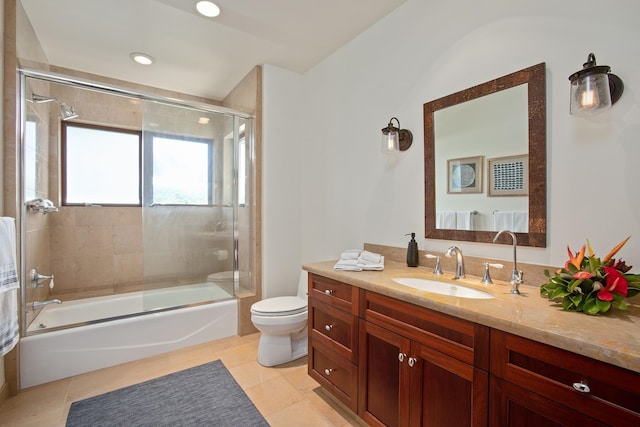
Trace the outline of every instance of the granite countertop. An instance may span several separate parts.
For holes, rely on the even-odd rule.
[[[591,316],[580,313],[563,311],[560,306],[540,296],[538,286],[520,286],[521,295],[510,294],[511,287],[509,283],[494,280],[493,285],[484,285],[480,283],[481,278],[468,276],[457,283],[493,294],[496,299],[470,299],[436,294],[418,290],[398,284],[391,279],[402,277],[413,277],[444,281],[450,281],[454,273],[445,271],[443,276],[437,276],[425,267],[409,268],[403,263],[386,261],[384,271],[341,271],[332,269],[336,261],[326,261],[303,265],[304,270],[358,287],[437,311],[557,347],[640,373],[640,307],[637,302],[632,300],[627,311],[617,311],[599,316]]]

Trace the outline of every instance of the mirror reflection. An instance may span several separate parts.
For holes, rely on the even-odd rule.
[[[424,104],[425,137],[425,238],[490,242],[496,231],[507,229],[517,233],[519,244],[542,247],[546,246],[546,224],[545,85],[545,64],[543,63]]]

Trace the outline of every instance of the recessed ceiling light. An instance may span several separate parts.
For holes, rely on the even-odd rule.
[[[208,124],[210,120],[208,117],[201,117],[198,119],[198,123],[201,124]]]
[[[155,62],[154,58],[149,55],[143,53],[137,52],[135,52],[130,54],[131,59],[138,63],[138,64],[145,65],[150,65],[154,63]]]
[[[196,10],[202,15],[206,17],[217,17],[220,13],[220,8],[214,3],[210,1],[206,0],[196,2]]]

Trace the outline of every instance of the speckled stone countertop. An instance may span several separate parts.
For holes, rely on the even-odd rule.
[[[640,373],[640,308],[637,301],[630,300],[629,309],[598,316],[590,316],[580,313],[562,311],[560,306],[541,297],[537,286],[520,286],[521,295],[510,294],[511,284],[494,280],[492,285],[480,284],[480,278],[468,276],[457,283],[493,294],[496,299],[471,299],[442,295],[418,290],[395,283],[392,278],[413,277],[444,281],[451,281],[453,273],[445,271],[444,276],[437,276],[425,267],[410,268],[401,262],[385,261],[384,271],[364,271],[358,272],[333,270],[336,260],[303,265],[304,270],[358,287],[444,313],[580,354]]]

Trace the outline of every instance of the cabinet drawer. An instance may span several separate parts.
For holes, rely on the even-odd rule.
[[[309,355],[308,373],[325,388],[346,405],[350,409],[355,412],[357,411],[357,366],[344,358],[318,343],[313,342],[310,348]]]
[[[489,371],[489,331],[488,327],[433,311],[422,307],[371,292],[366,291],[364,296],[361,316],[366,320],[379,325],[464,362],[484,370]]]
[[[589,416],[610,425],[640,425],[640,374],[617,367],[583,356],[541,343],[496,330],[491,330],[491,373],[508,381]],[[576,390],[586,386],[589,388],[589,392]]]
[[[357,362],[357,347],[356,343],[357,335],[357,317],[347,312],[335,308],[327,304],[320,302],[315,298],[309,298],[309,315],[311,340],[315,341],[321,341],[324,345],[340,355],[348,359],[353,362]]]
[[[310,274],[311,281],[310,284],[309,296],[339,309],[350,313],[356,315],[358,314],[358,288],[335,280],[314,274]]]

